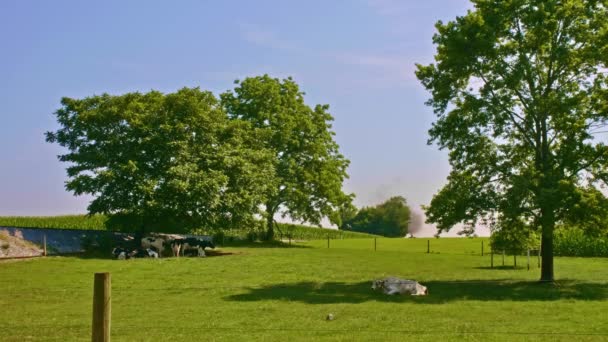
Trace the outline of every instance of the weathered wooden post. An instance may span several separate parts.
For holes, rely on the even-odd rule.
[[[111,282],[110,273],[95,273],[94,278],[93,314],[92,331],[92,342],[110,342],[111,304]]]
[[[541,260],[541,251],[539,247],[537,256],[538,264],[538,268],[540,268]]]
[[[530,249],[528,249],[527,252],[527,269],[530,270]]]
[[[44,234],[43,237],[43,256],[47,256],[47,247],[46,234]]]
[[[484,242],[482,239],[481,244],[481,256],[484,256]]]
[[[514,266],[513,266],[515,269],[517,264],[516,259],[516,253],[514,253]]]
[[[374,237],[374,251],[378,250],[377,249],[377,239],[378,238]]]
[[[491,268],[493,268],[493,250],[491,250]]]
[[[505,251],[503,248],[502,259],[502,266],[505,266]]]
[[[327,238],[327,248],[330,248],[330,238],[328,233]]]
[[[430,252],[430,240],[427,240],[427,254],[431,253]]]

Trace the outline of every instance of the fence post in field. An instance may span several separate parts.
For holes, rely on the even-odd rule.
[[[505,251],[503,248],[502,259],[502,266],[505,266]]]
[[[111,306],[111,282],[110,273],[95,273],[94,278],[93,312],[92,333],[92,342],[110,342]]]
[[[46,234],[44,234],[43,237],[43,256],[47,256],[47,247]]]
[[[374,238],[374,251],[378,250],[377,249],[377,240],[376,242],[377,238],[375,236]]]
[[[517,263],[516,262],[516,253],[514,253],[514,266],[512,267],[516,268]]]
[[[482,239],[481,244],[481,256],[484,256],[484,242]]]
[[[539,247],[537,257],[538,264],[538,268],[540,268],[541,258],[541,251]]]
[[[427,240],[427,254],[431,253],[430,252],[430,240]]]
[[[491,250],[491,268],[493,268],[493,250]]]
[[[330,248],[330,238],[328,233],[327,238],[327,248]]]
[[[528,249],[527,252],[527,269],[530,270],[530,249]]]

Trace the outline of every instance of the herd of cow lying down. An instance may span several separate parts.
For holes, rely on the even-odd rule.
[[[210,241],[199,238],[185,237],[180,235],[166,234],[156,234],[154,235],[141,238],[140,245],[133,248],[116,247],[112,250],[112,254],[116,259],[123,260],[133,258],[143,258],[148,257],[157,258],[161,257],[166,247],[170,247],[174,257],[193,255],[201,257],[205,257],[205,248],[210,248],[215,249],[214,244]]]

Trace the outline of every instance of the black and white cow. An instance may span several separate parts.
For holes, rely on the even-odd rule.
[[[112,253],[115,258],[120,260],[124,260],[132,258],[148,258],[146,257],[158,258],[159,254],[156,252],[154,247],[146,249],[139,248],[133,249],[126,249],[121,247],[117,247],[113,249]]]
[[[141,247],[145,249],[155,248],[158,253],[160,258],[166,246],[171,246],[171,243],[173,240],[182,238],[182,235],[168,234],[160,234],[156,233],[141,239]],[[176,256],[175,250],[172,249],[174,256]]]
[[[156,249],[153,247],[151,248],[146,249],[138,248],[133,250],[129,255],[130,257],[137,258],[146,258],[148,257],[157,258],[159,257],[159,253],[153,249]]]
[[[210,248],[215,249],[214,245],[211,241],[195,238],[185,238],[182,245],[181,249],[184,256],[187,250],[195,250],[199,257],[205,257],[205,248],[209,247]]]
[[[177,238],[179,239],[174,239],[169,242],[171,247],[172,253],[173,251],[173,256],[179,257],[180,253],[180,251],[183,247],[185,239],[181,238]]]
[[[116,259],[123,260],[127,259],[129,256],[129,251],[123,248],[119,247],[115,247],[112,251],[112,254]]]
[[[164,237],[158,236],[149,236],[141,239],[141,247],[145,250],[149,249],[154,248],[158,251],[158,256],[160,257],[162,256],[162,252],[166,243],[166,239]]]

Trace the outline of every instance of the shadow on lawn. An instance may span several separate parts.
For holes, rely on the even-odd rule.
[[[284,242],[275,240],[269,241],[260,241],[252,242],[243,240],[241,241],[235,241],[225,242],[225,244],[219,246],[228,247],[233,247],[256,248],[312,248],[311,246],[303,245],[294,243],[290,244],[288,242]]]
[[[371,290],[371,282],[351,283],[330,282],[326,283],[304,282],[288,284],[280,284],[259,288],[249,288],[247,293],[234,295],[224,298],[229,301],[251,302],[269,300],[295,301],[311,304],[353,303],[361,303],[369,301],[392,302],[408,302],[420,304],[438,304],[461,300],[500,301],[551,301],[565,299],[590,300],[608,300],[608,284],[594,283],[583,283],[570,280],[563,280],[555,284],[532,282],[500,280],[491,281],[485,280],[470,280],[468,281],[432,281],[423,283],[429,290],[429,296],[389,296]]]

